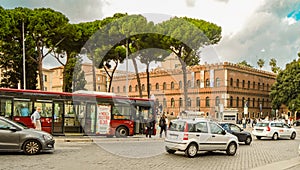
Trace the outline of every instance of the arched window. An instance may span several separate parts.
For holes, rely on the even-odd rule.
[[[220,82],[221,84],[220,78],[217,77],[216,80],[216,87],[220,87]]]
[[[166,107],[167,107],[167,102],[165,97],[163,100],[163,106]]]
[[[245,98],[243,96],[242,101],[242,107],[245,107]]]
[[[210,101],[209,97],[208,98],[207,96],[205,101],[206,101],[205,105],[206,107],[210,107]]]
[[[173,80],[171,83],[171,88],[173,91],[175,86]]]
[[[135,92],[138,92],[138,85],[135,85]]]
[[[243,80],[242,83],[242,88],[245,88],[245,80]]]
[[[182,81],[179,81],[179,88],[182,89]]]
[[[163,84],[163,90],[166,90],[167,89],[167,85],[165,81]]]
[[[120,87],[118,85],[117,90],[118,94],[120,91]]]
[[[258,90],[260,90],[260,83],[258,83]]]
[[[210,87],[210,83],[209,79],[206,79],[206,87]]]
[[[248,89],[250,89],[250,81],[248,81]]]
[[[156,90],[159,90],[159,83],[156,83],[155,87],[156,85]]]
[[[230,100],[230,104],[229,102],[230,107],[233,107],[233,97],[231,95]]]
[[[145,86],[146,85],[142,84],[142,91],[145,91]]]
[[[239,87],[239,79],[237,79],[236,82],[236,87]]]
[[[171,98],[171,107],[174,108],[175,106],[175,102],[174,98]]]
[[[201,80],[197,79],[196,84],[197,84],[197,88],[201,87],[200,86],[200,81]]]
[[[254,83],[253,81],[253,89],[257,88],[255,87],[256,85],[255,81]]]
[[[129,88],[129,92],[132,92],[132,86],[130,84]]]
[[[255,99],[254,97],[252,102],[254,103],[252,104],[254,108],[255,106]]]
[[[179,106],[182,107],[183,106],[183,102],[182,98],[179,98]]]
[[[215,106],[219,106],[220,102],[220,99],[218,95],[215,99]]]
[[[236,100],[236,107],[239,107],[239,97],[237,97]]]
[[[123,86],[123,92],[126,92],[126,86]]]
[[[190,107],[191,107],[192,103],[191,102],[191,98],[188,98],[187,101],[187,106]]]
[[[230,86],[233,86],[233,78],[230,78]]]
[[[200,97],[197,97],[196,100],[196,106],[199,107],[200,107]]]

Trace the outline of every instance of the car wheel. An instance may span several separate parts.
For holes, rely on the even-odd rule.
[[[249,136],[248,136],[245,141],[246,146],[247,145],[250,145],[252,141],[252,138]]]
[[[273,140],[277,140],[278,138],[278,134],[276,133],[274,133],[272,137]]]
[[[39,153],[41,149],[41,144],[36,140],[29,140],[25,142],[23,146],[23,150],[25,154],[29,155],[33,155]]]
[[[232,156],[236,154],[237,149],[237,145],[233,142],[231,142],[228,146],[226,151],[227,155]]]
[[[261,136],[256,136],[256,137],[259,141],[261,138]]]
[[[116,133],[115,134],[117,138],[123,138],[127,137],[129,133],[126,127],[122,126],[121,126],[116,129]]]
[[[173,154],[177,151],[175,150],[169,149],[166,145],[165,148],[166,152],[168,152],[169,154]]]
[[[191,143],[187,148],[185,151],[185,154],[189,157],[195,157],[198,151],[198,147],[195,143]]]
[[[290,139],[294,140],[296,137],[296,133],[294,131],[291,135]]]

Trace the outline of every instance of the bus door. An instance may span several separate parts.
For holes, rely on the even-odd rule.
[[[96,130],[96,119],[97,111],[96,107],[97,109],[97,104],[92,102],[88,102],[86,105],[86,112],[84,118],[85,116],[85,123],[84,130],[85,134],[95,134]]]
[[[60,101],[56,100],[57,101],[53,101],[52,110],[53,111],[52,118],[52,134],[57,135],[63,135],[64,133],[64,114],[65,110],[64,105],[64,101]]]
[[[13,98],[11,97],[2,97],[1,95],[0,102],[0,116],[2,116],[8,118],[12,120],[13,118],[12,119],[13,114],[12,116],[13,106]]]
[[[52,100],[36,100],[34,103],[34,110],[38,107],[42,108],[41,109],[40,116],[42,117],[40,118],[42,130],[47,132],[50,133],[51,133],[52,127],[52,122],[53,118],[52,113],[53,106],[52,105]]]

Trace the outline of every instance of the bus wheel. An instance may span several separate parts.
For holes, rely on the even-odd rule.
[[[127,137],[129,133],[126,127],[122,126],[118,127],[116,130],[116,134],[115,134],[117,138],[122,138]]]

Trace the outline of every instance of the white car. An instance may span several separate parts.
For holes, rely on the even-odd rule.
[[[167,132],[167,136],[165,140],[165,148],[168,153],[173,154],[177,151],[181,151],[185,153],[188,157],[195,157],[199,151],[225,151],[229,155],[235,155],[239,145],[237,137],[225,131],[220,125],[215,122],[205,119],[178,119],[170,122],[169,130]]]
[[[260,138],[265,137],[272,138],[273,140],[277,140],[279,138],[288,138],[292,139],[292,140],[296,138],[296,130],[290,126],[282,122],[276,121],[268,121],[264,122],[258,122],[255,126],[252,132],[253,135],[256,136],[257,139],[262,139]]]

